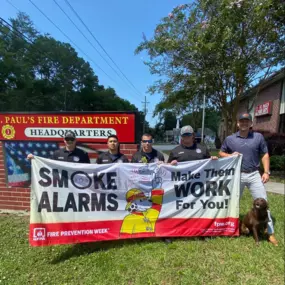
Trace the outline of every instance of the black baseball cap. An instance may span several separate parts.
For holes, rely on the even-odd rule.
[[[64,138],[71,138],[76,139],[76,136],[74,132],[72,131],[67,131],[65,134]]]
[[[239,116],[239,120],[246,119],[252,121],[252,116],[248,113],[244,113],[240,115]]]

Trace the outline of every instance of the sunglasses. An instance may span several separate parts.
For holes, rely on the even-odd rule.
[[[143,143],[150,143],[150,144],[154,141],[151,139],[149,140],[142,140]]]
[[[194,134],[190,133],[186,133],[181,136],[183,137],[190,137]]]
[[[65,141],[75,141],[75,139],[73,138],[65,138]]]

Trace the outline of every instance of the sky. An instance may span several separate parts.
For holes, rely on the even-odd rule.
[[[57,40],[70,43],[76,50],[79,56],[90,62],[91,65],[99,79],[99,83],[107,87],[109,86],[114,88],[120,97],[128,100],[140,110],[143,110],[144,95],[149,103],[147,105],[147,120],[153,127],[157,122],[159,118],[152,116],[155,106],[161,99],[161,94],[157,94],[151,95],[147,93],[148,86],[152,85],[157,78],[155,75],[151,75],[148,68],[142,61],[148,59],[147,54],[144,52],[138,55],[134,54],[136,47],[143,41],[143,32],[147,39],[152,38],[156,26],[162,18],[168,15],[174,7],[183,4],[183,0],[68,0],[99,42],[132,84],[132,85],[117,71],[121,75],[120,78],[107,63],[116,68],[95,40],[88,32],[69,7],[64,0],[55,0],[77,25],[102,55],[103,59],[82,35],[73,25],[53,0],[31,0],[81,49],[81,51],[76,47],[51,23],[37,10],[29,0],[0,0],[0,16],[5,20],[16,17],[18,12],[9,2],[13,4],[19,10],[28,14],[35,25],[36,29],[43,33],[48,33]],[[85,54],[92,58],[92,62],[87,58]],[[104,72],[99,69],[93,62],[95,62]]]

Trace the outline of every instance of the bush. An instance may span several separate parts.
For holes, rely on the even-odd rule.
[[[274,156],[270,156],[270,171],[279,172],[284,173],[285,171],[285,156],[281,156],[273,155]],[[264,170],[263,168],[262,159],[260,159],[260,171],[263,172]]]
[[[215,143],[216,149],[220,149],[222,144],[221,145],[221,141],[217,135],[216,134]]]
[[[267,143],[269,153],[271,156],[276,155],[285,155],[285,134],[267,134],[265,133],[263,134]]]
[[[281,171],[285,171],[285,155],[281,156],[277,156],[275,155],[270,157],[270,170]]]

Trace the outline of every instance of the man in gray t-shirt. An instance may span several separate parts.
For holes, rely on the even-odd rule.
[[[243,154],[241,170],[240,198],[246,185],[254,198],[252,199],[263,198],[267,200],[267,196],[264,183],[268,182],[270,173],[269,168],[270,160],[266,143],[262,134],[250,131],[250,127],[252,126],[252,118],[250,114],[246,113],[240,115],[238,120],[239,132],[227,137],[223,143],[219,155],[224,157]],[[276,246],[279,245],[274,235],[274,229],[270,211],[268,211],[268,216],[269,220],[268,227],[269,241]],[[262,155],[262,161],[264,172],[261,177],[259,171],[260,162],[260,155]]]

